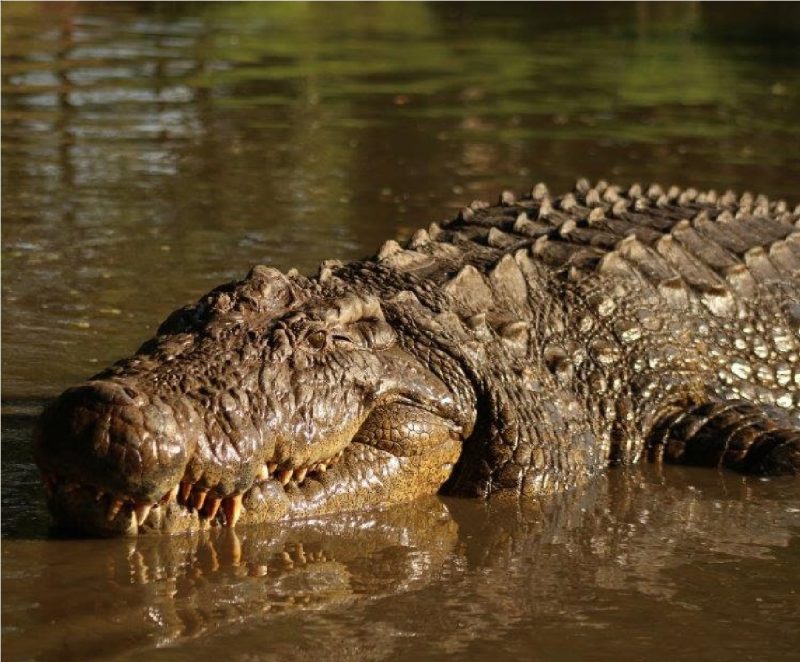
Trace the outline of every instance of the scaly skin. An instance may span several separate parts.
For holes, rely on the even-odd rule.
[[[759,196],[633,186],[629,189],[581,180],[573,192],[552,199],[541,183],[522,199],[505,192],[496,206],[475,202],[450,221],[416,232],[405,247],[389,240],[372,259],[350,263],[326,262],[313,278],[256,266],[244,280],[217,288],[194,305],[174,312],[140,351],[59,397],[42,415],[35,452],[56,521],[91,534],[114,535],[269,521],[378,506],[437,492],[481,496],[506,488],[527,497],[573,486],[611,463],[649,459],[722,466],[745,472],[797,474],[800,463],[800,211]]]

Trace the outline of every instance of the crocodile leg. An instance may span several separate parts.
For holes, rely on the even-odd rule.
[[[392,454],[396,457],[408,457],[424,454],[444,444],[450,445],[453,440],[459,439],[461,430],[454,424],[432,413],[418,407],[401,403],[396,403],[389,406],[376,409],[370,416],[353,439],[353,443],[361,443]]]
[[[365,506],[380,506],[411,500],[420,496],[435,494],[449,476],[462,449],[461,430],[456,424],[422,408],[397,402],[376,408],[365,421],[337,464],[288,493],[288,516],[306,516],[360,509]]]
[[[650,459],[690,465],[722,466],[746,473],[778,475],[792,475],[800,473],[800,430],[781,412],[741,400],[710,401],[668,414],[655,427],[649,438],[648,451]]]

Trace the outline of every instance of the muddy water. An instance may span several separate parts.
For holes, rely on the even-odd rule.
[[[796,483],[678,469],[609,472],[582,492],[535,504],[430,500],[405,507],[271,529],[125,542],[64,540],[51,537],[29,452],[32,419],[46,399],[134,348],[169,311],[258,263],[312,270],[322,258],[355,258],[373,251],[383,239],[449,215],[462,203],[544,179],[556,190],[580,175],[756,191],[797,201],[800,178],[800,16],[795,5],[612,5],[514,6],[259,4],[154,5],[6,4],[2,8],[2,399],[2,650],[9,659],[167,658],[216,655],[236,660],[307,657],[323,659],[475,658],[600,659],[797,659],[800,625],[800,492]]]

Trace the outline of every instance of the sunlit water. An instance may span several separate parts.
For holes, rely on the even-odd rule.
[[[48,398],[135,348],[168,312],[259,262],[311,271],[322,258],[356,258],[374,251],[381,241],[450,215],[463,203],[546,180],[555,191],[580,176],[762,192],[797,202],[800,179],[800,13],[795,5],[516,5],[512,6],[263,4],[105,5],[3,4],[2,49],[2,398],[2,649],[9,659],[167,658],[288,659],[486,658],[585,659],[797,659],[800,637],[800,495],[797,483],[681,469],[610,472],[583,491],[538,504],[431,500],[390,511],[205,536],[125,541],[79,541],[52,539],[29,451],[33,417]]]

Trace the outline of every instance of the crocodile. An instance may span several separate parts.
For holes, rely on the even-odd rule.
[[[542,182],[521,196],[505,190],[495,204],[476,200],[452,218],[417,231],[403,244],[390,239],[368,260],[323,262],[313,276],[256,265],[241,281],[225,284],[170,315],[136,353],[59,396],[40,416],[33,451],[58,525],[92,535],[132,535],[322,516],[391,504],[434,493],[485,498],[500,490],[526,499],[579,486],[609,465],[647,460],[709,466],[748,473],[796,475],[800,470],[800,208],[762,195],[637,184],[626,187],[581,179],[569,193],[553,196]]]

